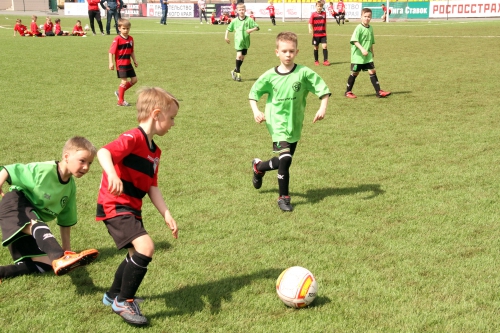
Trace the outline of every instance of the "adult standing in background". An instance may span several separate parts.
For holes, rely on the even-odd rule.
[[[88,14],[90,23],[90,27],[93,33],[93,35],[96,35],[94,21],[94,19],[97,20],[100,30],[102,35],[104,35],[103,27],[101,17],[99,6],[100,0],[87,0],[88,4]]]
[[[166,25],[168,10],[168,0],[160,0],[162,11],[162,15],[161,17],[160,24]]]
[[[119,8],[123,8],[123,1],[121,0],[101,0],[100,3],[103,9],[105,9],[107,13],[106,32],[107,35],[110,35],[110,30],[111,20],[113,17],[115,21],[115,25],[116,33],[119,34],[118,25],[117,23],[119,19]],[[106,3],[106,5],[103,4]]]
[[[199,14],[200,20],[200,24],[202,24],[202,15],[203,15],[205,19],[205,23],[208,23],[206,13],[206,1],[204,0],[198,0]]]

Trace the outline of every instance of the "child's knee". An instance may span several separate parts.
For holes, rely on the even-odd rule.
[[[138,81],[137,77],[132,77],[134,78],[131,78],[130,84],[133,85],[137,83]]]

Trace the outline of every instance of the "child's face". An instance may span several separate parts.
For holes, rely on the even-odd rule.
[[[79,150],[77,151],[69,151],[64,153],[63,156],[64,162],[66,162],[68,171],[76,178],[80,178],[84,176],[88,172],[93,161],[94,157],[89,151],[85,150]]]
[[[246,7],[244,6],[239,6],[237,9],[238,16],[241,18],[245,17],[246,9]]]
[[[81,26],[81,23],[79,22],[76,23],[77,26]]]
[[[120,34],[125,37],[127,37],[128,36],[130,31],[130,27],[129,26],[125,26],[123,25],[119,27]]]
[[[366,13],[362,13],[361,22],[364,26],[368,26],[372,18],[372,13],[370,12],[364,12]]]
[[[321,13],[323,9],[323,5],[320,3],[319,2],[316,6],[316,9],[317,13]]]
[[[157,135],[162,136],[166,134],[175,123],[174,120],[177,115],[178,111],[178,107],[176,103],[171,103],[171,104],[168,110],[162,110],[155,115]]]
[[[279,40],[277,49],[275,51],[280,60],[283,65],[289,65],[294,64],[294,59],[298,53],[299,50],[297,48],[296,43],[295,43],[291,41],[280,41]]]

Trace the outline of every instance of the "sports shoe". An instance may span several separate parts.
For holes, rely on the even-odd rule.
[[[319,61],[315,61],[314,64],[315,66],[319,66]]]
[[[256,165],[263,161],[259,160],[261,159],[255,158],[252,161],[253,179],[252,178],[253,185],[255,189],[260,189],[262,185],[262,177],[264,177],[265,173],[266,172],[258,171]]]
[[[236,81],[241,82],[241,73],[236,73]]]
[[[118,106],[128,107],[132,105],[126,101],[121,102],[123,103],[117,103],[117,107]]]
[[[77,253],[70,251],[65,251],[64,256],[51,262],[55,274],[59,276],[66,274],[78,267],[90,264],[92,262],[96,259],[98,255],[98,251],[94,249],[90,249]]]
[[[392,92],[382,91],[384,90],[379,90],[378,94],[377,95],[378,98],[384,98],[392,94],[390,93]]]
[[[327,60],[326,59],[323,63],[324,66],[330,66],[330,62]]]
[[[352,99],[353,99],[357,98],[356,94],[355,96],[351,91],[349,91],[345,93],[345,97]]]
[[[119,93],[120,92],[116,91],[114,93],[118,101],[119,101]]]
[[[284,212],[289,212],[293,211],[293,208],[291,204],[290,205],[290,200],[291,200],[290,196],[282,196],[280,197],[279,197],[277,202],[280,209]]]
[[[107,291],[103,296],[102,303],[106,306],[111,306],[113,303],[114,299],[108,296]],[[144,299],[139,297],[134,297],[134,301],[139,304],[140,303],[144,302]]]
[[[231,72],[231,76],[233,80],[236,80],[237,73],[233,70]]]
[[[148,323],[147,318],[142,315],[139,308],[138,304],[134,300],[130,299],[123,302],[118,302],[116,297],[112,304],[112,308],[113,312],[114,312],[122,317],[122,319],[128,323],[136,325],[147,325]]]
[[[104,36],[106,34],[104,32],[100,32],[102,33],[100,34]]]

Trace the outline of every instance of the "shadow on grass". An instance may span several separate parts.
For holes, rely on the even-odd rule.
[[[252,281],[263,279],[269,279],[274,282],[283,269],[266,269],[254,273],[226,278],[211,282],[195,285],[190,285],[168,292],[150,297],[153,299],[164,299],[167,308],[174,308],[173,310],[163,311],[151,315],[152,318],[162,318],[166,316],[189,315],[203,311],[207,306],[212,314],[218,314],[221,310],[222,301],[231,301],[233,293],[252,283]]]
[[[316,189],[307,190],[305,193],[291,192],[290,195],[293,201],[293,205],[308,204],[316,204],[328,197],[334,196],[338,196],[355,195],[361,193],[366,193],[368,194],[361,199],[366,200],[372,199],[376,197],[385,193],[385,191],[381,189],[381,184],[363,184],[355,187],[351,187],[339,188],[331,187]],[[263,193],[275,193],[279,191],[276,189],[274,190],[270,190],[260,191]],[[298,197],[305,198],[305,201],[295,201],[293,197]]]

